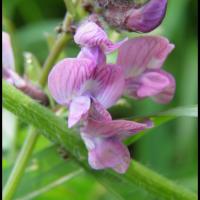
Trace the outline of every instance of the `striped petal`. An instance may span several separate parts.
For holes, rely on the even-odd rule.
[[[128,12],[128,16],[126,20],[126,25],[129,30],[140,32],[149,32],[153,30],[160,25],[163,20],[165,16],[167,5],[167,0],[151,0],[143,6],[137,9],[132,9]]]
[[[74,98],[70,104],[69,109],[68,123],[68,127],[70,128],[86,117],[90,108],[90,101],[91,103],[90,97],[86,96],[82,96]]]
[[[3,68],[9,68],[14,70],[15,66],[14,59],[13,51],[12,48],[9,34],[5,32],[2,32],[2,62]]]
[[[88,160],[91,167],[97,170],[103,169],[110,168],[119,173],[125,173],[130,163],[130,155],[128,150],[127,147],[122,144],[118,139],[114,138],[105,139],[93,138],[92,139],[86,136],[82,135],[83,139],[86,144],[87,148],[89,144],[89,146],[88,151],[89,149],[88,156]]]
[[[100,47],[103,52],[108,53],[112,52],[119,48],[122,45],[123,41],[118,43],[114,44],[110,41],[105,31],[99,26],[96,23],[92,22],[86,22],[83,24],[78,28],[74,37],[74,40],[75,42],[83,47]]]
[[[106,120],[102,121],[91,119],[89,119],[85,128],[81,131],[91,136],[98,137],[102,137],[106,138],[115,136],[116,137],[121,138],[125,138],[129,136],[137,133],[147,128],[147,124],[145,123],[140,123],[132,121],[122,120]]]
[[[81,96],[80,91],[80,90],[82,86],[87,80],[91,78],[95,67],[92,62],[88,59],[77,59],[69,58],[63,60],[56,64],[52,70],[51,71],[48,78],[48,86],[51,93],[53,97],[57,102],[58,103],[62,105],[68,105],[74,97]]]
[[[94,98],[92,98],[92,100],[91,107],[89,112],[88,119],[91,119],[99,121],[111,121],[112,119],[112,118],[109,112]]]
[[[108,64],[101,67],[96,68],[95,75],[94,73],[93,79],[95,80],[95,84],[96,83],[91,92],[92,92],[92,96],[96,98],[105,108],[108,108],[115,104],[116,102],[121,96],[123,92],[125,83],[123,74],[122,70],[119,66],[110,64]]]
[[[119,51],[117,60],[117,64],[121,66],[124,71],[126,77],[137,77],[147,69],[157,69],[161,68],[164,62],[169,54],[173,49],[174,45],[169,43],[169,42],[166,38],[162,37],[154,36],[143,36],[145,37],[140,37],[128,40],[119,48]]]
[[[127,94],[137,99],[142,99],[148,97],[152,97],[156,102],[161,103],[167,103],[172,100],[175,90],[175,81],[171,74],[168,73],[162,70],[151,70],[142,74],[140,77],[136,78],[130,78],[126,80],[126,88]]]

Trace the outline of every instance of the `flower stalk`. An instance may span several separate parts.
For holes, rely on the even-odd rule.
[[[35,145],[39,137],[39,133],[34,130],[32,130],[29,134],[24,143],[21,150],[14,167],[10,175],[5,187],[3,191],[3,200],[8,200],[12,199],[23,174],[27,164],[33,151]],[[43,67],[43,71],[39,80],[39,83],[42,88],[44,88],[46,84],[47,80],[48,74],[59,55],[60,53],[63,49],[67,42],[70,38],[70,34],[65,32],[63,32],[59,37],[56,42],[51,51],[45,62]],[[70,26],[72,18],[71,15],[67,14],[65,18],[63,24],[64,30],[68,28],[68,26]]]

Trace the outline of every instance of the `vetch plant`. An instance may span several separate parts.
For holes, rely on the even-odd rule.
[[[135,160],[139,160],[137,152],[133,162],[130,145],[156,127],[180,116],[197,117],[196,106],[188,107],[180,107],[150,115],[141,112],[141,117],[136,110],[135,116],[126,113],[127,119],[120,112],[121,117],[117,117],[121,109],[126,112],[124,105],[130,105],[130,109],[137,107],[146,112],[140,105],[146,105],[144,99],[149,98],[153,100],[155,105],[160,104],[166,104],[172,101],[176,90],[176,81],[172,74],[164,70],[166,60],[175,46],[165,37],[156,35],[144,34],[140,36],[136,34],[151,32],[161,24],[166,13],[168,0],[94,0],[75,1],[64,0],[67,10],[62,24],[58,29],[56,37],[50,36],[49,40],[51,44],[50,51],[42,67],[38,67],[33,80],[34,63],[29,70],[24,70],[24,74],[20,75],[15,71],[15,61],[9,34],[2,31],[2,42],[3,106],[29,124],[21,131],[21,126],[16,132],[26,132],[26,128],[31,130],[24,142],[11,172],[5,173],[10,175],[3,180],[3,200],[36,198],[43,193],[75,177],[79,180],[79,175],[86,172],[84,179],[90,180],[88,174],[95,178],[92,183],[99,182],[118,199],[129,199],[130,191],[141,190],[145,197],[149,194],[156,198],[192,200],[197,199],[196,194],[173,182],[140,164]],[[27,166],[41,132],[49,142],[53,142],[53,146],[49,148],[39,146],[47,151],[32,160],[31,166]],[[73,51],[65,56],[64,47],[69,44],[67,51],[80,48],[78,55],[69,56]],[[53,151],[61,149],[65,158],[59,161],[59,156]],[[117,111],[117,115],[110,109],[113,105]],[[66,189],[62,198],[68,198]],[[31,177],[32,185],[27,184]],[[98,189],[88,187],[93,191]],[[112,56],[112,63],[108,62]]]
[[[160,37],[152,37],[148,36],[134,39],[127,40],[114,44],[108,39],[107,35],[102,28],[93,22],[87,21],[77,28],[74,39],[77,44],[81,45],[82,49],[76,58],[71,58],[65,59],[56,64],[49,75],[48,82],[49,89],[53,97],[60,104],[69,107],[68,126],[70,128],[81,121],[81,135],[86,145],[89,152],[88,160],[91,166],[95,169],[111,168],[120,173],[125,173],[129,165],[130,157],[128,150],[120,141],[129,136],[147,128],[146,124],[139,123],[122,120],[113,120],[109,113],[105,109],[110,107],[125,93],[138,99],[146,97],[153,97],[157,102],[166,103],[172,99],[175,89],[175,82],[172,76],[160,69],[166,58],[175,45],[170,44],[167,39]],[[110,52],[119,49],[119,53],[116,64],[106,64],[106,57],[105,52]]]

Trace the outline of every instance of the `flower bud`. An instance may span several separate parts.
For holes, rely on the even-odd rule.
[[[149,32],[153,30],[160,25],[164,18],[166,12],[167,4],[167,0],[150,0],[146,3],[139,3],[135,1],[132,2],[128,1],[116,0],[118,1],[106,1],[98,0],[99,6],[102,7],[102,13],[104,17],[108,24],[115,27],[120,29],[125,30],[136,32]]]

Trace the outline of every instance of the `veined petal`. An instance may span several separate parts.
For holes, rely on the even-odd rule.
[[[91,78],[95,67],[92,62],[88,59],[81,59],[69,58],[61,61],[54,66],[54,67],[51,71],[48,78],[48,86],[51,93],[53,97],[57,102],[58,103],[64,105],[68,105],[73,98],[77,96],[80,96],[79,91],[82,86],[87,80]]]
[[[74,40],[75,42],[83,47],[100,47],[103,52],[108,53],[112,52],[119,48],[122,44],[124,41],[114,44],[110,41],[105,31],[99,26],[95,23],[90,21],[91,22],[86,22],[83,24],[78,28],[74,37]]]
[[[134,134],[147,128],[147,124],[145,123],[140,123],[132,121],[122,120],[107,120],[101,121],[92,119],[88,119],[87,125],[82,130],[85,134],[96,137],[103,137],[105,138],[112,137],[114,136],[122,139]]]
[[[83,137],[85,143],[90,144],[91,149],[90,147],[88,154],[88,160],[91,167],[98,170],[101,169],[111,168],[115,171],[119,173],[125,173],[130,163],[130,155],[128,150],[127,147],[122,144],[119,140],[115,138],[103,139],[97,138],[93,138]]]
[[[112,118],[109,112],[105,109],[103,105],[102,105],[94,98],[92,98],[92,101],[88,117],[88,119],[91,119],[99,121],[111,121],[112,119]]]
[[[169,42],[166,38],[157,36],[145,36],[136,38],[126,41],[119,49],[119,51],[117,60],[117,64],[121,66],[124,72],[126,77],[137,77],[147,69],[157,69],[161,68],[164,62],[169,54],[173,49],[174,45],[169,43]]]
[[[96,68],[96,70],[93,79],[95,80],[96,84],[93,88],[92,91],[93,97],[94,97],[106,108],[108,108],[112,106],[121,96],[123,92],[125,83],[123,74],[122,70],[119,66],[112,64],[108,64],[101,67]]]
[[[98,47],[83,47],[77,57],[78,58],[87,58],[94,62],[94,64],[95,66],[100,65],[102,65],[106,63],[106,57],[102,50]]]
[[[166,12],[167,4],[167,0],[151,0],[143,6],[137,9],[132,9],[128,12],[126,20],[126,25],[129,30],[141,32],[149,32],[156,28],[156,27],[160,25],[164,18]]]
[[[175,90],[175,81],[173,77],[168,73],[162,70],[149,70],[137,78],[130,78],[126,80],[126,88],[127,94],[137,99],[141,99],[147,97],[152,97],[156,102],[161,103],[168,103],[173,97]]]
[[[169,85],[159,94],[152,97],[153,100],[159,103],[163,104],[168,103],[173,99],[176,87],[176,83],[174,77],[170,74],[164,71],[159,72],[161,73],[169,79]]]
[[[104,44],[109,44],[111,43],[107,36],[107,35],[103,29],[95,23],[93,22],[87,22],[83,24],[78,28],[74,37],[75,42],[80,45],[83,46],[87,47],[91,47],[100,46]]]
[[[15,66],[14,59],[13,51],[12,48],[9,34],[5,32],[2,32],[2,62],[3,68],[10,68],[14,70]]]
[[[89,111],[91,102],[90,97],[86,96],[82,96],[74,98],[70,104],[69,109],[68,123],[68,127],[70,128],[76,124],[82,119],[87,116],[88,112]]]

